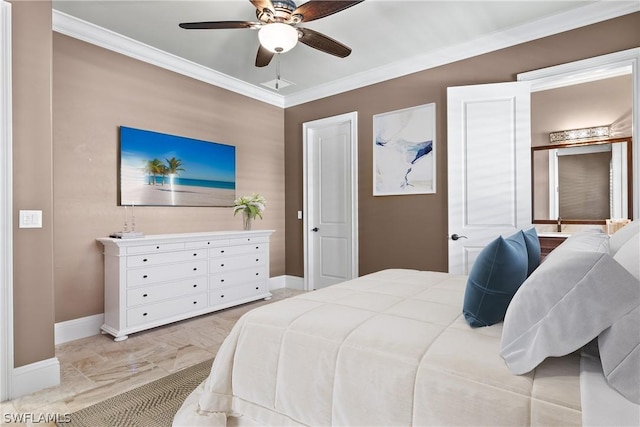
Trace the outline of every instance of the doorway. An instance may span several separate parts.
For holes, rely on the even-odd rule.
[[[353,112],[341,115],[303,123],[303,176],[304,198],[303,225],[304,247],[304,290],[314,290],[357,277],[358,273],[358,254],[357,163],[357,113]]]

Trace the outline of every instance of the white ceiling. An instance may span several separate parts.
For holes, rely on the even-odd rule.
[[[300,43],[292,50],[279,56],[281,78],[293,84],[276,91],[261,84],[276,79],[276,57],[268,67],[256,68],[254,63],[258,45],[257,31],[252,29],[186,30],[177,27],[182,22],[233,20],[256,21],[255,8],[248,0],[153,0],[131,1],[105,0],[53,0],[54,14],[54,30],[187,74],[276,105],[286,107],[512,45],[640,10],[640,4],[637,0],[591,1],[524,1],[443,1],[419,0],[409,1],[367,0],[339,13],[308,23],[299,24],[327,35],[351,47],[353,51],[347,58],[342,59],[321,52]]]

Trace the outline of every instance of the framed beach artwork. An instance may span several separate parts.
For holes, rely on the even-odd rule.
[[[379,114],[373,116],[373,192],[374,196],[394,195],[427,194],[436,193],[436,164],[435,160],[436,140],[435,103],[431,103],[405,109]]]
[[[233,206],[235,198],[236,172],[236,158],[234,146],[120,126],[120,205],[173,206],[213,206],[228,207]]]

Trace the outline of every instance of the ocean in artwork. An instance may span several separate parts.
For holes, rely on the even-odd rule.
[[[235,153],[234,146],[131,128],[122,126],[121,130],[120,153],[120,205],[178,206],[232,206],[235,199],[236,176]]]

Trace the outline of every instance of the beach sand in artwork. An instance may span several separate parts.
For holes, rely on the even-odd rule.
[[[226,189],[210,188],[197,186],[169,185],[155,185],[141,184],[138,182],[123,182],[122,195],[122,205],[144,205],[167,206],[233,206],[235,197],[235,190],[231,189]]]

